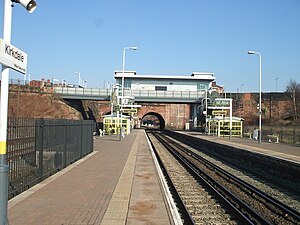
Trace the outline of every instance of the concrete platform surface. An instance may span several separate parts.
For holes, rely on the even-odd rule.
[[[133,224],[137,225],[142,224],[172,224],[169,211],[166,203],[145,135],[143,130],[133,130],[132,133],[120,142],[117,136],[105,136],[96,139],[94,143],[94,152],[86,157],[18,196],[9,201],[8,211],[9,225],[77,225],[114,224],[118,225],[127,224]]]

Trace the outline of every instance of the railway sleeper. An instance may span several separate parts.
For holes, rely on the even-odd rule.
[[[200,203],[205,204],[207,204],[208,201],[205,199],[208,199],[204,196],[190,197],[191,196],[181,195],[182,200],[189,202],[199,202],[200,205]]]
[[[217,204],[213,204],[215,205],[207,203],[204,204],[202,203],[189,201],[187,205],[188,206],[192,207],[192,206],[196,205],[196,207],[201,209],[202,208],[210,209],[215,210],[222,209],[221,205]],[[191,204],[193,203],[198,203],[196,204]]]
[[[194,215],[194,216],[192,215],[193,218],[196,223],[198,224],[198,222],[205,222],[205,224],[216,224],[218,222],[225,224],[229,224],[224,222],[225,221],[231,221],[229,217],[227,218],[223,218],[225,217],[216,214],[216,215],[209,214],[205,215],[201,215],[197,214],[199,215]]]

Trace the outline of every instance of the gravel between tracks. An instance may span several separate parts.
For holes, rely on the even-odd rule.
[[[181,166],[173,156],[150,134],[149,137],[157,151],[170,177],[183,201],[190,213],[196,224],[224,224],[233,225],[238,224],[233,217],[224,210],[224,206],[221,206],[222,203],[217,202],[212,194],[207,192],[205,188],[200,185],[186,170],[183,166]]]

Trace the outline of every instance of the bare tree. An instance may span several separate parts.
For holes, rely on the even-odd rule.
[[[292,100],[293,106],[293,117],[295,124],[298,118],[298,113],[297,109],[299,104],[300,96],[300,83],[298,83],[294,80],[291,79],[287,87],[287,92],[289,93]]]

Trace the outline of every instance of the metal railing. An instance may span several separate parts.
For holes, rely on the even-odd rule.
[[[144,90],[137,90],[125,89],[124,91],[124,95],[127,96],[133,96],[137,98],[153,98],[153,99],[157,98],[172,99],[176,98],[181,99],[186,99],[197,100],[197,99],[205,97],[205,90],[193,91],[166,91]],[[83,88],[77,88],[59,87],[55,87],[54,90],[56,94],[60,94],[64,97],[69,96],[92,96],[107,97],[108,99],[111,94],[111,89],[105,89]]]
[[[196,99],[203,98],[205,94],[205,91],[164,91],[146,90],[125,90],[124,93],[125,96],[130,96],[141,97],[160,98],[179,98]]]
[[[9,199],[41,181],[93,151],[93,133],[95,125],[94,121],[84,121],[62,120],[42,119],[9,118],[8,123],[7,161],[10,169],[9,174]]]
[[[110,96],[111,94],[111,89],[107,89],[89,88],[78,88],[60,87],[54,87],[54,89],[55,93],[59,94],[74,95],[81,95],[98,96]]]

